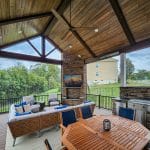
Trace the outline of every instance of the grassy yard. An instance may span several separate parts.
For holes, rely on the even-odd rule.
[[[107,84],[103,85],[96,85],[88,87],[88,93],[91,94],[96,94],[106,96],[111,96],[115,97],[119,96],[120,90],[120,84],[110,84],[106,85]]]
[[[102,84],[90,86],[88,88],[88,93],[91,94],[99,94],[104,96],[108,96],[117,97],[120,95],[120,83],[117,83],[113,84]],[[136,81],[128,80],[127,82],[127,86],[150,86],[150,81],[147,81],[145,85],[145,83],[140,83]]]
[[[60,88],[54,88],[56,89],[51,89],[47,91],[37,94],[35,95],[48,95],[52,93],[55,93],[60,94],[61,93],[59,89]]]

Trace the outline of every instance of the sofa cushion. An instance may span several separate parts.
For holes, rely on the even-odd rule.
[[[31,114],[31,110],[30,112],[24,112],[20,113],[16,112],[15,115],[15,116],[19,116]]]
[[[54,107],[56,109],[62,109],[68,107],[68,105],[63,105]]]
[[[59,104],[59,102],[57,101],[52,101],[51,103],[50,101],[50,106],[60,105]]]

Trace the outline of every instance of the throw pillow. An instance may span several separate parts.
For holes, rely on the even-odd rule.
[[[22,106],[18,106],[16,107],[15,108],[16,112],[19,113],[23,113],[23,109]]]
[[[26,104],[28,105],[23,105],[24,111],[25,112],[31,112],[31,108],[30,104]]]

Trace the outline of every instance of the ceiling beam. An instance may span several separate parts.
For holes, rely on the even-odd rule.
[[[41,43],[42,55],[43,58],[45,58],[45,48],[46,48],[45,44],[46,40],[45,42],[45,37],[42,36]]]
[[[137,42],[135,45],[131,46],[128,46],[124,47],[119,50],[120,53],[126,52],[130,52],[139,50],[150,47],[150,38]]]
[[[46,54],[46,57],[50,55],[52,52],[56,50],[56,48],[54,48]]]
[[[56,24],[57,20],[53,15],[52,17],[49,21],[47,25],[43,31],[43,35],[48,36],[51,30],[55,24]],[[70,3],[70,1],[73,1],[71,0],[62,0],[60,4],[56,10],[61,16],[68,7]]]
[[[125,52],[126,53],[135,51],[150,47],[150,37],[149,39],[143,40],[139,42],[136,43],[136,44],[132,46],[133,45],[126,46],[122,48],[117,49],[113,49],[108,52],[101,54],[98,56],[94,58],[90,58],[86,60],[85,61],[86,64],[89,63],[104,59],[116,56],[120,54]]]
[[[41,54],[33,44],[31,43],[29,39],[27,39],[28,44],[32,47],[39,56],[43,56]]]
[[[12,46],[19,43],[24,42],[27,40],[30,40],[35,38],[39,36],[41,36],[41,34],[35,34],[37,35],[33,35],[29,37],[26,37],[22,39],[15,41],[12,42],[4,45],[2,45],[1,44],[0,49],[8,48],[6,47]]]
[[[25,16],[14,18],[9,19],[5,20],[1,20],[0,22],[0,26],[11,24],[20,22],[27,21],[40,18],[45,17],[51,16],[53,14],[51,12],[47,12],[47,13],[36,14],[27,16]]]
[[[51,11],[55,17],[63,23],[68,29],[69,31],[70,29],[70,31],[80,43],[89,53],[92,57],[96,57],[96,55],[94,53],[86,43],[81,37],[78,33],[77,31],[73,30],[72,31],[72,27],[68,21],[56,11],[53,9]]]
[[[7,52],[3,51],[0,51],[0,57],[8,58],[15,59],[24,60],[37,62],[48,63],[52,64],[61,65],[62,63],[62,61],[58,60],[51,59],[40,57],[35,56],[27,55],[16,53]]]
[[[127,22],[122,10],[119,4],[118,0],[109,0],[110,3],[115,13],[122,28],[128,40],[131,45],[134,45],[136,42],[132,33]]]

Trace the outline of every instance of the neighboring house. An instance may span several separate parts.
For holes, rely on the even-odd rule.
[[[118,60],[117,60],[113,58],[111,58],[103,60],[88,64],[87,67],[87,80],[88,84],[98,83],[99,84],[105,84],[114,83],[118,82]]]

